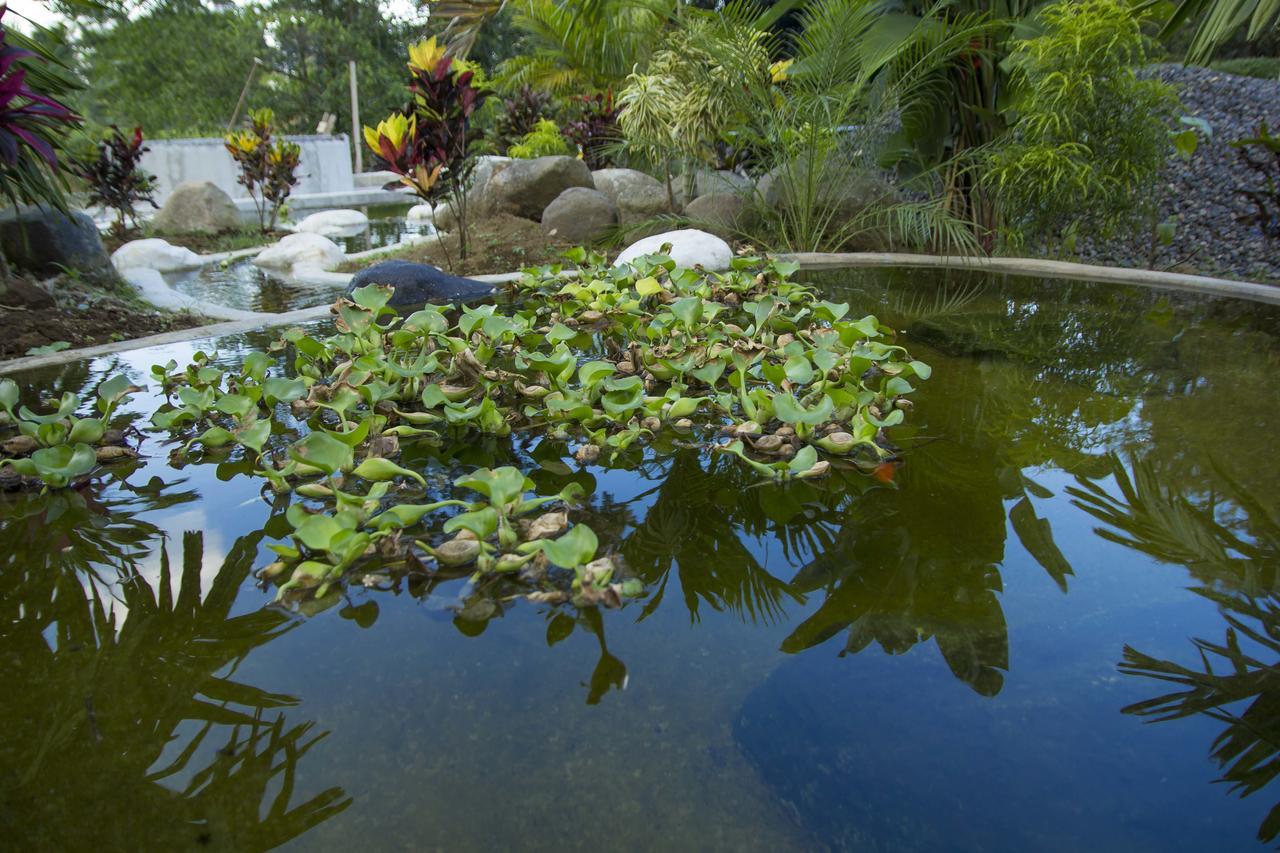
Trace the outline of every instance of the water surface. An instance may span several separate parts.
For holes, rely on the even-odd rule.
[[[463,580],[376,577],[296,613],[275,607],[250,572],[268,563],[286,501],[265,499],[234,457],[171,466],[172,442],[149,433],[142,462],[123,481],[45,496],[0,498],[0,655],[8,685],[0,709],[0,822],[19,848],[511,848],[965,850],[1242,850],[1275,840],[1280,719],[1275,573],[1280,564],[1280,463],[1270,444],[1280,428],[1280,317],[1269,307],[1111,286],[958,275],[854,272],[822,277],[827,296],[892,323],[912,353],[934,365],[904,432],[905,465],[877,479],[846,471],[822,481],[763,485],[730,458],[691,450],[579,470],[567,447],[533,439],[457,441],[438,451],[410,448],[403,460],[438,484],[479,465],[522,464],[546,494],[577,478],[593,491],[584,519],[646,584],[646,596],[616,611],[539,606]],[[120,370],[144,381],[149,365],[216,347],[225,361],[268,338],[235,338],[138,351],[21,377],[29,391],[81,390]],[[1189,695],[1153,709],[1179,717],[1154,724],[1133,706],[1186,689]],[[132,410],[149,413],[155,401],[139,394]]]

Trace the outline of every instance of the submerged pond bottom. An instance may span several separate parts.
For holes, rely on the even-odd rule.
[[[77,491],[0,496],[0,657],[8,683],[0,710],[0,824],[16,849],[359,849],[1240,850],[1275,841],[1280,720],[1280,608],[1274,594],[1280,562],[1280,460],[1269,445],[1280,426],[1280,312],[1252,304],[1121,287],[944,273],[858,271],[815,278],[825,297],[886,321],[934,374],[917,392],[902,466],[851,494],[830,495],[819,481],[764,485],[724,455],[695,450],[582,469],[565,449],[533,437],[451,443],[405,463],[442,482],[477,466],[520,464],[551,494],[569,477],[589,486],[589,524],[645,584],[645,596],[619,610],[555,610],[456,581],[364,579],[321,608],[279,609],[251,573],[269,562],[282,511],[231,460],[175,465],[167,436],[149,432],[135,469]],[[224,364],[271,340],[263,334],[134,351],[18,377],[28,394],[79,391],[122,371],[143,386],[151,365],[215,350]],[[156,407],[155,388],[130,403],[141,414]]]

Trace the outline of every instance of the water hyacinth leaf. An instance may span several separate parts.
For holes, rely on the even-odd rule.
[[[105,412],[110,411],[117,404],[132,393],[143,390],[137,386],[133,385],[124,374],[115,374],[99,385],[97,392],[99,410]]]
[[[679,299],[671,303],[670,310],[687,328],[692,329],[694,325],[702,317],[704,304],[703,300],[697,297],[690,296]]]
[[[866,337],[878,337],[880,333],[879,323],[876,317],[872,315],[868,315],[858,320],[848,324],[859,333]]]
[[[300,462],[313,467],[328,475],[333,474],[350,467],[353,463],[353,452],[351,447],[326,432],[313,432],[289,448],[290,457]]]
[[[88,444],[64,444],[56,447],[45,448],[35,451],[30,457],[30,462],[38,476],[48,485],[57,488],[67,486],[73,478],[89,473],[96,466],[96,453]]]
[[[813,369],[808,359],[802,355],[792,355],[782,366],[787,379],[794,384],[807,384],[813,380]]]
[[[635,281],[634,287],[637,293],[642,297],[648,297],[663,291],[664,289],[658,279],[648,276]]]
[[[394,292],[393,288],[387,285],[371,284],[353,290],[350,295],[353,301],[361,307],[377,313],[386,306]]]
[[[716,360],[709,363],[700,368],[690,371],[690,374],[702,382],[709,386],[715,386],[723,375],[727,366],[725,362],[721,360]]]
[[[496,510],[490,506],[456,515],[448,520],[443,527],[445,533],[455,533],[459,530],[466,530],[473,534],[480,540],[486,539],[497,532],[499,524],[499,516]]]
[[[494,506],[503,507],[521,497],[525,491],[531,489],[534,485],[519,470],[511,466],[504,466],[496,469],[479,469],[471,474],[460,477],[454,481],[454,485],[463,488],[469,488],[486,496]]]
[[[816,318],[822,319],[831,322],[838,322],[847,314],[851,306],[847,303],[833,303],[825,300],[814,303],[813,308],[813,313]]]
[[[787,464],[788,469],[793,473],[799,473],[804,472],[811,468],[818,461],[817,450],[811,445],[804,445]]]
[[[824,375],[828,374],[839,362],[839,357],[834,353],[828,350],[816,350],[811,355],[812,361]]]
[[[901,377],[892,377],[885,383],[885,394],[889,396],[897,396],[909,394],[914,390],[910,383],[905,379]]]
[[[466,503],[458,500],[447,500],[432,503],[419,505],[405,504],[398,504],[390,507],[371,520],[371,525],[380,530],[407,528],[420,522],[423,517],[438,509],[449,506],[470,506]]]
[[[214,403],[213,409],[232,416],[238,419],[242,418],[250,412],[256,410],[256,404],[249,397],[238,394],[224,394]]]
[[[588,563],[594,558],[598,547],[598,539],[593,530],[584,524],[579,523],[566,533],[554,540],[538,540],[542,550],[550,562],[559,567],[569,569]]]
[[[272,362],[271,357],[260,351],[252,351],[244,356],[240,372],[242,376],[260,382],[265,376]]]
[[[377,457],[370,457],[361,462],[351,473],[364,479],[374,481],[388,481],[401,476],[410,478],[425,486],[426,482],[424,477],[419,473],[398,465],[385,458]]]
[[[621,415],[638,408],[644,401],[645,395],[643,381],[638,375],[619,380],[611,380],[605,383],[605,387],[609,389],[601,399],[601,405],[609,415]]]
[[[918,360],[914,360],[909,363],[916,376],[923,380],[929,380],[933,369],[927,364]]]
[[[193,444],[197,442],[209,448],[217,448],[225,446],[234,440],[234,436],[225,428],[219,426],[215,426],[208,429],[192,440]]]
[[[336,538],[348,530],[336,518],[325,514],[312,514],[295,527],[293,536],[304,546],[313,551],[328,551]]]
[[[577,331],[560,322],[556,322],[552,327],[546,336],[548,341],[552,343],[558,343],[571,340],[579,335]]]
[[[789,424],[803,424],[809,426],[818,425],[829,418],[834,410],[834,404],[830,396],[824,395],[819,403],[811,409],[805,409],[792,394],[778,394],[773,397],[774,412],[778,418]]]
[[[247,426],[234,431],[235,440],[240,444],[260,455],[271,433],[271,421],[263,419],[255,421]]]
[[[37,415],[26,406],[22,406],[19,410],[19,417],[23,420],[37,424],[47,424],[64,419],[71,415],[79,405],[79,398],[70,392],[64,392],[59,402],[58,408],[54,413],[46,415]]]
[[[583,364],[579,369],[579,379],[582,384],[591,388],[615,372],[615,365],[605,361],[593,361]]]
[[[67,435],[65,440],[73,444],[77,443],[94,444],[101,440],[105,433],[105,426],[100,420],[92,418],[76,419]]]
[[[263,382],[263,392],[268,404],[283,403],[291,403],[306,396],[307,390],[305,382],[300,378],[270,377]]]
[[[16,405],[19,399],[19,389],[17,383],[10,378],[0,379],[0,407],[11,414],[14,406]]]
[[[353,448],[363,443],[371,431],[375,421],[379,420],[382,416],[367,416],[352,430],[341,432],[337,431],[323,430],[323,432],[350,448]]]

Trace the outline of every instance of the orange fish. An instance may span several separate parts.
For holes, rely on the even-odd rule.
[[[877,466],[872,473],[873,478],[879,482],[886,485],[890,485],[894,483],[894,477],[896,469],[896,465],[891,462],[886,462]]]

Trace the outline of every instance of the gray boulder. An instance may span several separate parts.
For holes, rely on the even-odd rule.
[[[683,206],[701,196],[714,193],[730,193],[749,196],[753,193],[754,185],[750,179],[735,172],[723,170],[700,170],[693,175],[693,194],[688,196],[688,181],[684,175],[673,177],[673,186],[677,202]]]
[[[690,202],[685,209],[685,216],[700,228],[726,239],[731,239],[752,225],[755,212],[750,199],[740,194],[724,192],[718,192],[702,195]]]
[[[428,302],[439,303],[459,303],[472,302],[489,297],[495,292],[491,285],[449,274],[431,265],[398,260],[391,260],[378,263],[356,273],[345,291],[349,295],[357,288],[373,284],[392,286],[394,292],[388,304],[397,308],[417,306]]]
[[[39,274],[54,274],[65,268],[94,273],[111,272],[111,262],[92,219],[84,213],[76,212],[68,216],[51,209],[30,207],[0,212],[0,247],[9,263],[20,269]]]
[[[619,221],[623,226],[633,225],[672,212],[670,202],[665,185],[655,177],[634,169],[608,168],[592,172],[595,188],[609,198],[617,208]]]
[[[600,191],[583,187],[571,187],[563,192],[543,211],[541,222],[543,231],[550,237],[576,244],[589,244],[605,235],[618,221],[618,209],[610,199]]]
[[[772,207],[788,208],[805,201],[811,194],[815,203],[834,209],[836,217],[848,220],[876,204],[893,203],[901,198],[897,190],[877,173],[852,166],[832,164],[825,167],[813,180],[813,193],[807,192],[802,182],[809,180],[801,164],[785,170],[776,169],[760,177],[756,189],[763,202]]]
[[[540,220],[543,211],[565,190],[572,187],[594,188],[591,172],[583,161],[569,156],[550,156],[526,160],[516,160],[508,164],[488,181],[485,193],[485,207],[492,212],[503,212],[527,219]]]
[[[209,181],[189,181],[178,184],[151,223],[157,233],[168,234],[212,234],[239,228],[241,224],[240,214],[229,195]]]

